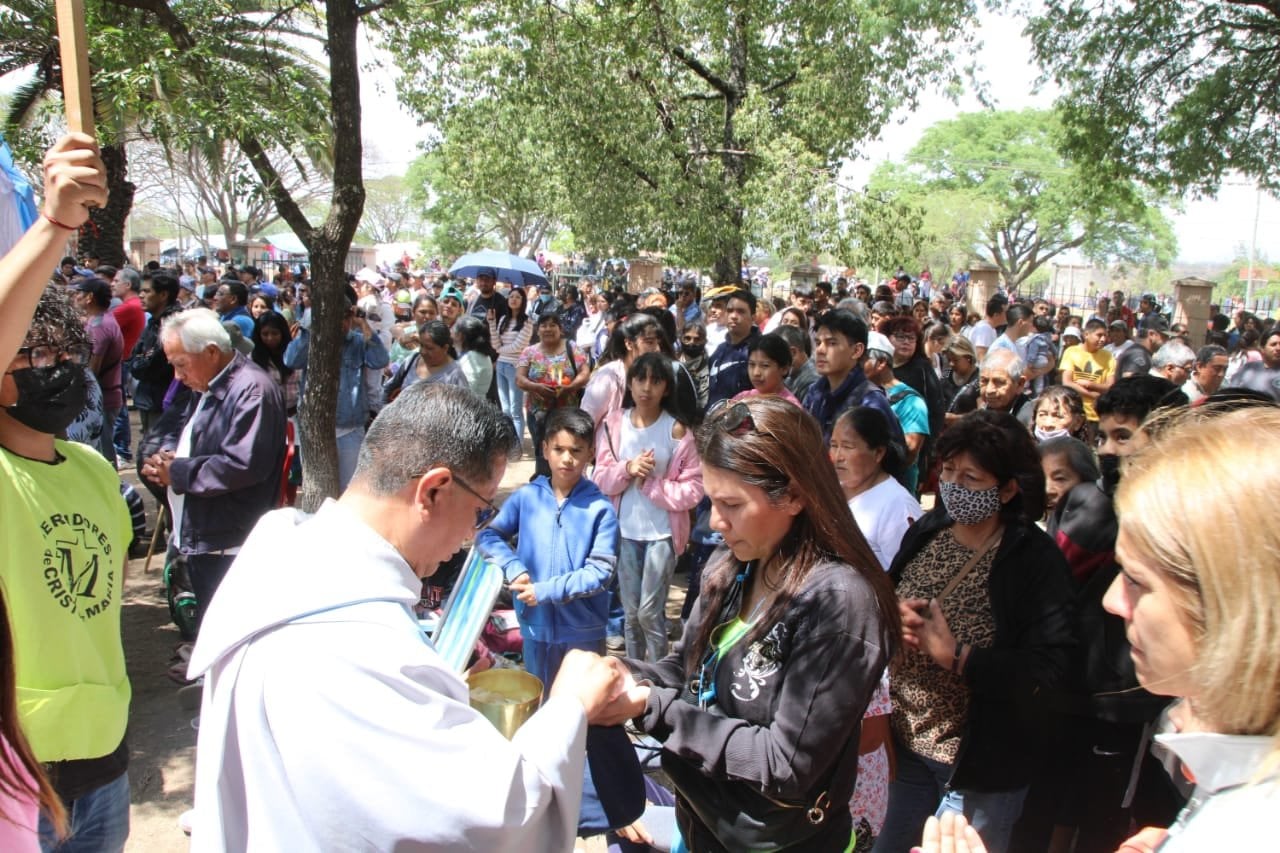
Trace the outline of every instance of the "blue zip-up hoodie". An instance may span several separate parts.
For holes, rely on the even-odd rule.
[[[538,603],[530,607],[516,599],[514,604],[524,638],[545,643],[591,642],[605,638],[609,606],[608,586],[615,570],[619,538],[617,516],[612,504],[590,479],[582,477],[562,505],[558,503],[548,477],[542,476],[511,494],[492,523],[477,535],[476,543],[486,558],[500,566],[508,583],[528,571]],[[514,538],[518,542],[514,551],[509,544]]]

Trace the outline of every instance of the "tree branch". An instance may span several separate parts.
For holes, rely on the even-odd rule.
[[[165,0],[109,0],[114,4],[120,6],[150,13],[154,15],[178,48],[185,51],[194,47],[196,43],[195,39],[185,24],[173,11]]]
[[[357,6],[355,13],[358,18],[362,18],[368,15],[391,6],[395,5],[395,0],[382,0],[382,2],[378,2],[363,6]]]
[[[697,58],[680,46],[676,45],[670,48],[670,53],[698,76],[726,97],[736,97],[740,94],[726,81],[714,73]]]
[[[314,230],[301,208],[284,186],[281,177],[257,139],[251,137],[238,140],[240,147],[250,162],[267,192],[274,202],[281,216],[310,251]]]

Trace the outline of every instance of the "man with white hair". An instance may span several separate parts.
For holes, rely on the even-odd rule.
[[[1167,379],[1179,387],[1187,382],[1195,365],[1196,353],[1186,344],[1177,339],[1169,341],[1159,348],[1152,357],[1151,375]]]
[[[163,437],[160,451],[146,459],[140,473],[150,481],[168,489],[173,531],[178,551],[186,557],[192,586],[202,613],[207,609],[222,579],[256,522],[278,501],[285,448],[285,405],[279,386],[267,372],[233,348],[229,334],[213,310],[197,309],[174,314],[162,323],[160,341],[176,378],[194,391],[181,431]]]

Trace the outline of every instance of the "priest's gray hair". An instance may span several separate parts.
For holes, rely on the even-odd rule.
[[[388,496],[396,493],[413,479],[435,467],[443,467],[474,484],[490,480],[498,457],[506,457],[517,444],[517,437],[511,421],[496,405],[466,389],[432,383],[415,383],[403,391],[394,402],[383,408],[369,429],[361,446],[352,483],[375,495]]]

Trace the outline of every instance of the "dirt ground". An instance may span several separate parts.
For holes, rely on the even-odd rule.
[[[193,805],[196,731],[192,723],[197,711],[185,711],[179,706],[178,685],[168,677],[168,668],[178,660],[173,653],[182,640],[169,617],[162,584],[163,553],[153,556],[149,572],[144,570],[144,559],[131,560],[125,585],[122,626],[128,669],[133,689],[128,738],[130,749],[131,831],[125,850],[140,853],[175,853],[188,850],[188,839],[178,827],[179,816]],[[530,478],[533,467],[527,440],[525,458],[508,466],[499,494],[499,501]],[[156,506],[149,493],[139,486],[134,472],[121,472],[125,479],[137,486],[148,507],[148,531],[154,529]],[[677,576],[668,605],[669,616],[677,617],[684,597],[684,577]],[[577,849],[586,853],[597,853],[606,849],[601,838],[582,840]]]

